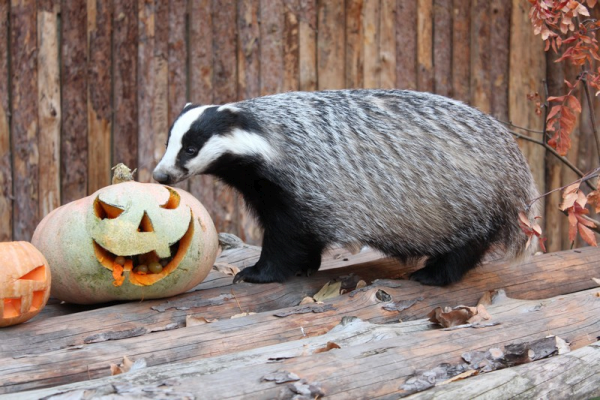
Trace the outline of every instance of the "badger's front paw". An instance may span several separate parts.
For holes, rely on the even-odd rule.
[[[258,263],[254,266],[245,268],[238,273],[236,275],[233,280],[233,283],[243,282],[256,283],[282,282],[287,278],[280,273],[276,273],[273,269],[261,267]]]

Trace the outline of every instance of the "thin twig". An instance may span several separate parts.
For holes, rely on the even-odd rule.
[[[583,83],[584,89],[586,94],[586,98],[588,105],[589,112],[592,126],[592,129],[594,136],[597,148],[597,155],[600,159],[600,139],[598,136],[598,132],[596,126],[596,121],[593,102],[591,96],[589,88],[587,82],[587,71],[583,71],[581,79]]]
[[[543,134],[545,132],[541,131],[532,129],[519,126],[515,125],[512,121],[507,121],[497,120],[501,123],[513,128],[521,130],[528,132],[539,134]]]
[[[536,139],[525,136],[517,132],[509,131],[512,134],[517,138],[525,140],[531,142],[535,143],[543,147],[559,159],[568,167],[580,177],[586,176],[586,175],[567,159],[562,156],[553,148],[546,143],[545,143],[540,140]],[[591,190],[595,188],[590,185]]]
[[[587,183],[589,180],[597,176],[600,171],[600,167],[599,167],[584,176],[579,179],[572,182],[564,186],[557,188],[554,189],[531,200],[530,201],[529,206],[530,206],[536,201],[554,192],[562,190],[575,183],[580,182],[580,183],[585,182]],[[596,189],[593,187],[592,185],[592,189]]]

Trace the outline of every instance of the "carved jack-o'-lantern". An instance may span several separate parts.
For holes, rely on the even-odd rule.
[[[187,291],[201,282],[212,268],[218,248],[217,234],[213,222],[205,209],[197,199],[183,190],[156,184],[129,181],[108,186],[87,197],[62,206],[50,213],[38,226],[34,234],[32,241],[48,259],[54,278],[52,295],[65,301],[83,304],[119,300],[146,299],[172,296]]]
[[[39,313],[49,299],[51,282],[50,269],[44,256],[31,244],[27,242],[2,242],[0,246],[0,327],[14,325],[29,320]]]

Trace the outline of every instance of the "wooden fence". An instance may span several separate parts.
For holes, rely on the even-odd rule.
[[[111,166],[121,161],[138,170],[139,181],[151,181],[151,172],[163,153],[168,128],[186,101],[216,104],[284,91],[363,87],[402,88],[430,91],[460,99],[515,125],[539,130],[543,124],[525,95],[533,91],[543,93],[542,80],[548,75],[550,91],[561,93],[563,76],[575,72],[547,61],[541,40],[531,32],[527,0],[97,0],[0,0],[0,235],[0,240],[28,240],[42,217],[61,204],[86,196],[109,183]],[[233,232],[250,242],[260,241],[260,233],[238,195],[209,177],[196,177],[183,184],[207,206],[219,230]],[[523,142],[522,146],[541,190],[558,187],[574,177],[533,143]],[[548,198],[545,222],[551,250],[566,246],[566,218],[555,211],[558,195]],[[584,170],[594,167],[589,124],[582,124],[576,135],[570,158]]]

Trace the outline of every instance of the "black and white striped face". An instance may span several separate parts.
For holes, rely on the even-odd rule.
[[[267,159],[275,158],[275,151],[260,133],[260,126],[246,113],[230,105],[216,106],[192,106],[188,104],[174,123],[169,134],[166,152],[154,171],[153,176],[156,181],[165,184],[173,184],[194,175],[206,173],[224,155],[261,157]]]

